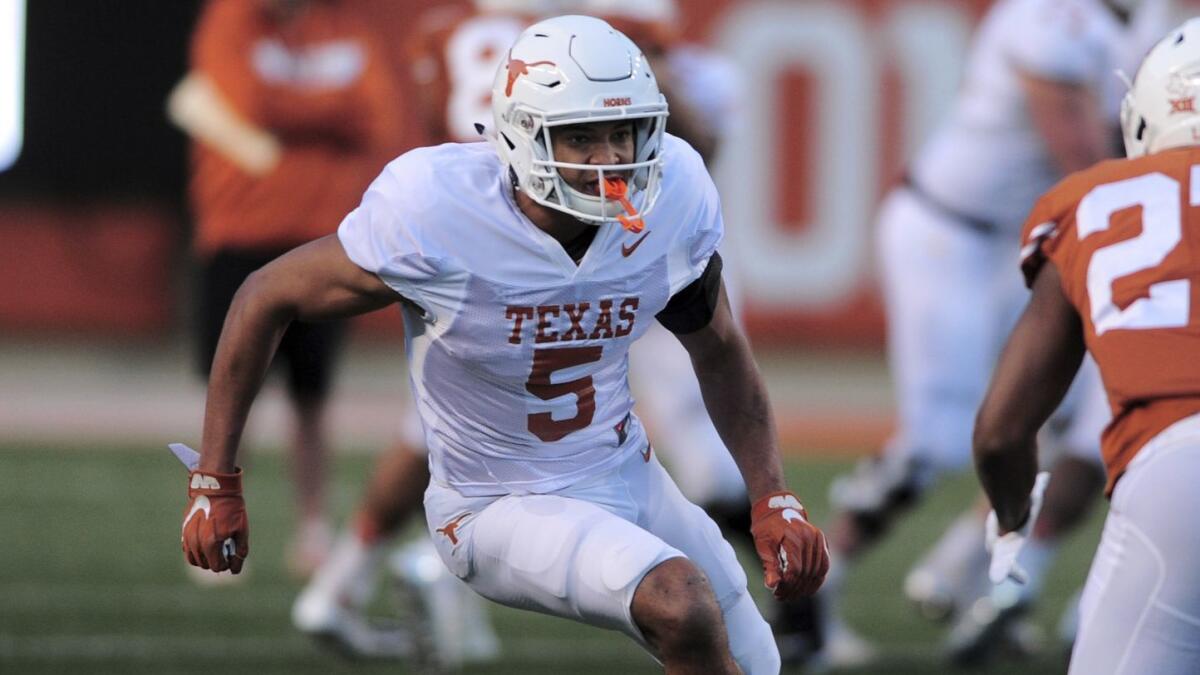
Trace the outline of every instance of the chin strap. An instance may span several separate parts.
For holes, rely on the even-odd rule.
[[[623,178],[615,176],[607,176],[603,182],[603,192],[606,199],[610,198],[619,202],[626,212],[626,215],[617,215],[616,218],[623,228],[635,234],[642,232],[645,227],[644,221],[628,198],[628,184]]]

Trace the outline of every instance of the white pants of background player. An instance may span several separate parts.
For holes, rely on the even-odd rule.
[[[685,556],[706,574],[722,611],[734,659],[747,675],[778,674],[781,663],[770,628],[760,615],[746,588],[747,579],[730,545],[723,540],[716,524],[699,508],[686,500],[652,453],[647,460],[636,450],[618,467],[564,489],[550,493],[467,498],[448,486],[432,481],[424,499],[429,530],[445,565],[479,594],[504,605],[530,610],[624,632],[645,647],[645,639],[631,616],[631,600],[642,579],[652,569],[669,558]],[[447,524],[455,522],[452,537],[445,532]]]
[[[630,377],[639,416],[650,424],[656,451],[660,451],[672,477],[687,499],[706,508],[717,506],[735,508],[740,505],[750,508],[740,472],[708,416],[689,355],[675,336],[655,321],[653,326],[630,348]],[[737,262],[723,253],[723,284],[735,318],[741,321],[741,304],[736,272]]]
[[[676,337],[656,322],[630,349],[630,377],[639,413],[651,424],[656,451],[660,450],[673,478],[688,499],[706,507],[714,505],[731,506],[742,504],[749,508],[744,484],[739,470],[708,416],[689,356]]]
[[[884,452],[923,461],[931,475],[965,468],[969,463],[973,424],[999,351],[1029,297],[1018,268],[1019,242],[1017,232],[983,234],[932,208],[906,188],[893,189],[881,207],[877,245],[888,326],[888,354],[898,413],[898,428]],[[1107,419],[1108,412],[1094,363],[1087,359],[1061,411],[1079,418],[1079,429],[1052,421],[1048,428],[1067,434],[1061,441],[1063,451],[1098,462],[1098,436]]]
[[[1200,526],[1196,518],[1200,511],[1200,415],[1195,415],[1174,424],[1147,443],[1131,463],[1112,494],[1111,506],[1080,604],[1080,628],[1068,672],[1072,675],[1193,675],[1200,672]]]

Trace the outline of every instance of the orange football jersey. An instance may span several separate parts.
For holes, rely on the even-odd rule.
[[[1029,286],[1047,259],[1059,269],[1064,293],[1080,314],[1087,346],[1099,366],[1114,418],[1102,436],[1102,451],[1108,474],[1107,493],[1144,443],[1181,418],[1200,412],[1200,235],[1200,151],[1199,147],[1171,150],[1136,159],[1107,161],[1068,177],[1039,199],[1025,224],[1022,239],[1022,268]]]
[[[408,46],[411,76],[417,87],[423,125],[431,143],[483,141],[474,125],[480,123],[492,128],[491,90],[499,63],[525,27],[532,22],[528,17],[498,13],[482,13],[459,6],[433,7],[421,16]]]

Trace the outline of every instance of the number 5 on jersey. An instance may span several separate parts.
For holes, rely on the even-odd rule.
[[[534,351],[532,369],[526,385],[527,391],[542,400],[549,401],[570,394],[577,395],[577,412],[573,417],[556,421],[548,411],[528,415],[528,430],[543,442],[555,442],[574,432],[585,428],[591,424],[596,408],[594,383],[591,375],[556,384],[551,381],[553,373],[569,368],[599,361],[603,350],[602,346],[568,347],[540,349]]]

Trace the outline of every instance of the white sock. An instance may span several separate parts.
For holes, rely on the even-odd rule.
[[[745,675],[775,675],[780,672],[781,658],[769,625],[762,617],[749,593],[743,591],[738,599],[723,613],[732,656]]]
[[[954,585],[961,583],[972,568],[975,558],[986,558],[985,535],[984,525],[975,512],[961,514],[950,526],[930,551],[921,564],[939,576],[946,578]]]
[[[353,607],[364,608],[374,595],[380,570],[384,560],[385,547],[382,541],[369,545],[365,544],[353,529],[343,532],[336,541],[327,559],[314,575],[311,585],[333,595]]]

